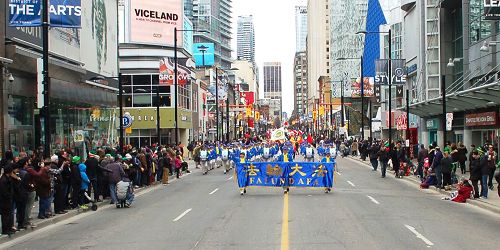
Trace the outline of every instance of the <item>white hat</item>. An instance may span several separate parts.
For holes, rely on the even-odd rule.
[[[55,154],[51,156],[51,162],[56,163],[60,160],[59,159],[57,155]]]
[[[125,157],[127,160],[131,160],[132,158],[132,156],[131,155],[127,153],[125,156]]]

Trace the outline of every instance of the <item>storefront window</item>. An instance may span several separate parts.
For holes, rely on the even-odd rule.
[[[33,98],[18,96],[13,96],[9,101],[8,111],[9,123],[10,125],[19,126],[28,126],[33,125],[33,114],[34,100]]]

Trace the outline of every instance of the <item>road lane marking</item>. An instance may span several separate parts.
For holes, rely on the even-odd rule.
[[[347,183],[351,185],[352,187],[356,187],[355,186],[351,181],[347,181]]]
[[[414,227],[407,225],[404,226],[411,231],[411,232],[415,234],[417,238],[421,239],[423,241],[429,246],[433,246],[434,244],[429,240],[417,231],[416,230]]]
[[[367,195],[367,196],[372,202],[376,204],[381,204],[371,196]]]
[[[289,218],[288,217],[288,193],[284,194],[283,213],[282,222],[281,241],[281,250],[288,250],[289,248],[289,241],[288,222]]]
[[[233,177],[232,175],[231,177],[230,177],[227,179],[228,181],[234,178]]]
[[[209,193],[211,195],[218,191],[219,189],[220,188],[216,188],[216,189]]]
[[[342,175],[340,172],[336,171],[336,174],[340,176]]]
[[[172,221],[175,222],[179,220],[192,210],[192,208],[191,208],[189,209],[188,209],[181,214]]]

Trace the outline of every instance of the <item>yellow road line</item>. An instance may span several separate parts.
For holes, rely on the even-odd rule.
[[[281,240],[281,250],[288,250],[289,248],[289,239],[288,222],[289,218],[288,207],[288,194],[284,194],[283,213],[282,223]]]

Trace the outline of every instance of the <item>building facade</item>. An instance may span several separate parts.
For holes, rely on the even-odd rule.
[[[270,115],[276,117],[280,117],[282,112],[282,77],[281,62],[265,62],[263,68],[264,97],[273,100],[277,100],[270,104]]]
[[[302,52],[306,51],[307,27],[308,29],[307,20],[307,6],[295,6],[295,22],[296,44],[296,52]]]
[[[319,99],[319,86],[318,79],[322,76],[328,76],[330,73],[330,20],[330,0],[319,0],[315,1],[308,1],[307,8],[307,40],[306,44],[307,58],[307,68],[308,72],[307,76],[308,90],[308,95],[307,112],[311,117],[315,105]]]
[[[239,16],[237,23],[237,60],[246,60],[250,62],[255,63],[255,36],[253,20],[253,15],[247,16]]]
[[[112,112],[117,105],[117,80],[94,80],[118,76],[117,51],[117,1],[105,0],[100,2],[82,1],[82,12],[91,13],[96,9],[100,10],[99,15],[82,15],[81,28],[77,29],[51,28],[49,32],[50,55],[50,99],[49,112],[51,113],[50,126],[51,139],[50,144],[52,150],[69,147],[74,149],[77,154],[83,155],[83,140],[87,142],[88,147],[117,146],[117,133],[113,125],[118,115]],[[42,34],[40,27],[10,27],[6,22],[9,8],[7,8],[9,1],[2,1],[0,8],[0,34],[2,38],[0,49],[1,72],[0,148],[1,153],[10,148],[15,154],[21,151],[35,150],[44,143],[42,113],[43,101],[41,72]],[[83,134],[84,138],[76,135]]]
[[[299,115],[304,115],[308,113],[306,113],[307,107],[308,92],[307,75],[307,56],[306,52],[296,52],[294,60],[294,112]]]
[[[185,145],[191,140],[199,138],[199,89],[196,85],[196,76],[194,72],[194,62],[192,61],[193,33],[188,31],[180,31],[193,29],[193,25],[187,15],[183,15],[184,3],[180,2],[180,6],[173,6],[166,4],[156,4],[152,7],[154,0],[131,0],[123,5],[119,10],[120,30],[123,30],[123,34],[120,38],[119,54],[121,79],[124,91],[123,96],[124,113],[131,118],[132,122],[126,132],[125,143],[140,147],[157,144],[158,133],[160,133],[160,144],[167,144],[181,143]],[[134,19],[135,9],[145,7],[154,8],[158,11],[166,9],[176,10],[180,18],[176,23],[172,23],[168,30],[173,30],[174,26],[179,30],[177,36],[178,40],[177,45],[178,58],[177,63],[179,71],[177,92],[175,89],[173,69],[175,64],[174,57],[174,34],[167,32],[161,33],[162,39],[154,40],[155,36],[150,37],[144,36],[143,32],[163,32],[154,20],[142,19]],[[176,141],[175,111],[176,107],[178,112],[177,137]],[[159,105],[159,117],[156,113]],[[157,131],[158,122],[161,130]]]
[[[232,36],[231,27],[232,0],[192,0],[192,6],[185,6],[184,12],[188,15],[192,15],[192,21],[195,30],[204,31],[209,31],[207,32],[194,32],[194,43],[215,43],[215,64],[225,69],[229,69],[231,66],[231,34]]]
[[[232,69],[235,69],[234,74],[235,72],[235,81],[240,84],[248,84],[248,90],[246,91],[251,91],[255,93],[255,98],[258,99],[260,95],[260,86],[257,77],[258,73],[257,70],[252,62],[245,60],[235,60],[232,64]]]

